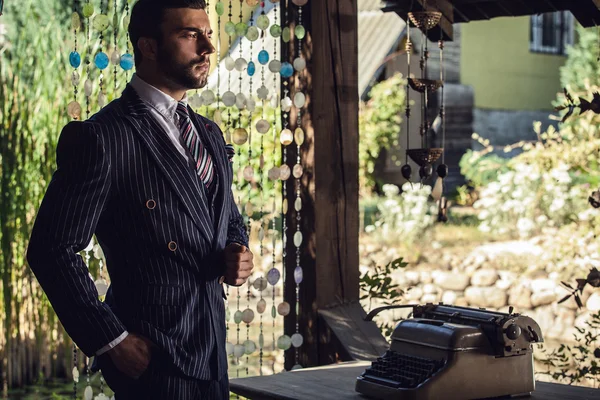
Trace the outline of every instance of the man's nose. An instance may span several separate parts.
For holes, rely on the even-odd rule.
[[[211,41],[209,38],[205,38],[205,40],[202,40],[199,44],[199,48],[198,50],[200,55],[207,55],[215,53],[216,50]]]

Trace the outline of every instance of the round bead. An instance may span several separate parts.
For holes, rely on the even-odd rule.
[[[242,145],[246,143],[248,139],[248,134],[245,128],[236,128],[233,133],[233,142],[237,145]]]
[[[249,97],[246,100],[246,109],[251,112],[253,112],[255,111],[256,103],[254,99],[255,98]]]
[[[230,91],[228,91],[224,93],[222,97],[222,100],[225,105],[225,106],[230,107],[234,105],[236,100],[236,97],[234,93]]]
[[[268,178],[273,181],[275,181],[279,179],[280,175],[280,168],[276,167],[272,167],[268,172]]]
[[[86,386],[85,390],[84,391],[84,400],[93,400],[93,390],[91,386]]]
[[[301,211],[302,207],[302,201],[301,197],[297,197],[294,203],[294,207],[296,211]]]
[[[234,314],[234,322],[237,324],[241,323],[243,314],[241,310],[237,310]]]
[[[256,290],[260,291],[264,291],[267,287],[268,282],[267,281],[264,277],[259,277],[253,282],[253,286]]]
[[[87,97],[91,96],[93,88],[93,84],[91,80],[87,78],[84,84],[84,92]]]
[[[306,60],[302,57],[297,57],[293,62],[293,66],[295,70],[300,72],[306,68]]]
[[[235,67],[235,61],[232,57],[228,56],[223,60],[224,62],[225,67],[228,71],[232,71]]]
[[[244,179],[249,182],[252,181],[252,180],[254,176],[254,171],[252,167],[252,166],[249,165],[244,168],[243,173]]]
[[[225,6],[223,2],[222,1],[218,1],[215,6],[215,10],[217,14],[217,15],[221,16],[223,15],[225,10]]]
[[[267,133],[270,129],[270,122],[264,119],[260,119],[256,124],[256,128],[259,133],[263,134]]]
[[[293,104],[291,99],[290,98],[286,96],[286,97],[282,99],[281,104],[281,108],[283,112],[289,112],[291,109]]]
[[[239,110],[243,110],[245,108],[246,102],[246,96],[242,93],[238,93],[236,96],[236,100],[235,104],[236,106]]]
[[[296,348],[300,347],[303,343],[303,338],[301,334],[297,333],[296,333],[291,336],[291,340],[292,346],[296,347]]]
[[[73,12],[71,16],[71,28],[74,30],[79,30],[81,26],[81,20],[78,12]]]
[[[234,353],[233,351],[234,357],[239,358],[243,356],[245,351],[245,349],[244,345],[240,344],[236,344],[235,346],[234,344]]]
[[[234,64],[236,70],[241,72],[242,71],[247,67],[248,63],[246,60],[246,59],[239,57],[241,58],[236,59],[235,63]]]
[[[245,353],[246,355],[250,355],[255,352],[256,348],[256,344],[252,341],[250,340],[246,340],[244,343]]]
[[[130,17],[129,15],[125,15],[125,17],[123,17],[122,24],[124,30],[127,30],[130,24]]]
[[[241,37],[245,36],[248,31],[248,26],[246,23],[240,22],[235,25],[235,32],[237,36]]]
[[[296,164],[293,168],[293,176],[298,179],[299,178],[303,175],[303,168],[301,164]]]
[[[103,14],[100,14],[95,17],[93,21],[93,25],[94,29],[100,32],[102,32],[107,29],[110,24],[110,20],[108,16]]]
[[[95,286],[99,296],[103,296],[106,295],[108,287],[108,286],[107,282],[103,279],[99,279],[95,281]]]
[[[100,108],[103,108],[107,103],[107,98],[105,93],[100,92],[98,96],[98,104]]]
[[[258,341],[260,348],[264,348],[264,335],[265,334],[261,333],[260,332]]]
[[[288,208],[288,199],[286,198],[285,197],[282,203],[282,212],[283,214],[287,214]],[[287,240],[285,236],[284,237],[283,239],[284,243],[288,241]]]
[[[254,319],[254,311],[249,308],[248,308],[244,310],[242,314],[242,321],[247,324],[250,324]]]
[[[260,36],[259,29],[255,26],[250,26],[247,31],[246,35],[245,35],[248,40],[252,42],[256,41],[259,37]]]
[[[296,284],[300,284],[303,280],[303,271],[302,267],[298,266],[297,266],[294,271],[294,279]]]
[[[291,339],[290,337],[286,335],[281,335],[277,340],[277,347],[282,350],[287,350],[290,348],[291,344]]]
[[[232,21],[228,21],[225,25],[224,29],[227,35],[232,36],[236,35],[236,25]]]
[[[196,93],[194,93],[188,100],[188,104],[193,108],[198,108],[202,106],[204,104],[203,99],[201,96]]]
[[[300,25],[296,25],[294,32],[295,35],[297,39],[301,39],[300,40],[304,38],[306,33],[304,26]]]
[[[91,17],[94,13],[94,7],[92,3],[86,3],[83,7],[82,9],[82,13],[85,18],[87,18]]]
[[[293,3],[298,6],[303,6],[307,4],[308,0],[292,0]]]
[[[261,226],[259,229],[258,233],[258,237],[260,241],[264,240],[265,234],[264,228]],[[264,157],[261,153],[260,160],[260,164],[261,170],[264,166]]]
[[[111,55],[110,60],[113,65],[118,65],[120,64],[121,56],[119,52],[115,50],[116,51],[113,51]]]
[[[80,104],[76,101],[73,101],[68,104],[67,111],[69,116],[74,119],[79,119],[81,116],[82,109]]]
[[[278,314],[285,317],[286,316],[290,313],[290,307],[289,303],[285,302],[283,302],[278,305],[277,310]]]
[[[291,37],[291,32],[289,27],[285,27],[282,32],[281,35],[284,42],[287,43],[290,41]]]
[[[74,86],[78,86],[80,82],[80,76],[78,72],[78,71],[74,70],[71,76],[71,81]]]
[[[134,58],[131,54],[127,53],[126,53],[121,56],[120,63],[120,65],[123,70],[127,71],[131,70],[134,66]]]
[[[283,181],[288,180],[291,175],[291,171],[288,165],[284,164],[280,167],[280,179]]]
[[[264,313],[264,312],[266,309],[267,303],[264,299],[260,299],[257,303],[257,312],[260,314]]]
[[[267,274],[267,280],[269,284],[273,285],[273,286],[277,284],[280,278],[280,272],[275,268],[273,268],[269,270]]]
[[[222,121],[222,115],[220,110],[215,110],[214,114],[213,115],[213,120],[217,125],[221,125]]]
[[[262,30],[266,30],[269,26],[270,25],[270,21],[267,15],[263,14],[257,18],[257,19],[256,23],[259,29],[260,28]]]
[[[276,318],[277,314],[276,307],[273,305],[271,309],[271,314],[272,318]]]
[[[244,208],[245,210],[246,215],[251,216],[253,215],[253,208],[252,203],[248,202],[249,203],[246,203]]]
[[[246,2],[250,7],[254,7],[259,4],[260,0],[246,0]]]
[[[295,129],[294,136],[295,143],[299,146],[301,146],[304,142],[305,136],[304,132],[302,128],[299,127]]]
[[[270,102],[270,106],[273,108],[277,108],[279,104],[279,95],[276,93],[274,93],[272,97],[271,95]]]
[[[294,72],[293,66],[289,63],[287,62],[285,62],[281,64],[281,68],[280,73],[283,78],[288,78],[292,76]]]
[[[298,108],[302,108],[305,104],[306,98],[303,92],[297,92],[294,97],[294,105]]]
[[[226,344],[226,353],[228,356],[233,354],[234,350],[234,345],[232,343],[228,342]]]
[[[273,60],[270,62],[268,67],[271,72],[276,73],[280,72],[282,64],[281,63],[279,60]]]
[[[201,97],[204,105],[208,105],[213,104],[216,99],[216,97],[213,91],[211,90],[206,90],[202,92]]]
[[[254,75],[256,71],[256,67],[254,62],[252,61],[251,60],[248,64],[247,68],[247,72],[249,76],[253,76]]]
[[[293,139],[293,135],[291,131],[291,130],[287,129],[283,129],[280,135],[280,143],[285,146],[286,146],[292,143]]]
[[[282,34],[282,30],[281,26],[277,24],[273,24],[270,29],[269,31],[272,37],[277,38],[281,36]]]
[[[77,368],[78,367],[73,367],[72,374],[74,383],[75,382],[79,382],[79,372]]]
[[[265,65],[268,63],[269,59],[269,53],[265,50],[261,50],[258,55],[258,60],[261,65]]]
[[[269,92],[268,88],[264,85],[262,85],[257,91],[257,95],[259,99],[264,100],[268,98]]]
[[[113,14],[112,27],[114,28],[118,27],[119,23],[119,16],[116,12]]]
[[[79,53],[75,51],[72,51],[69,56],[69,60],[71,67],[76,68],[78,68],[81,64],[81,57]]]
[[[294,234],[293,240],[296,247],[300,247],[302,243],[303,237],[302,232],[298,231]]]

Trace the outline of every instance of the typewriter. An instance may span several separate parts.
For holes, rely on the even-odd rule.
[[[412,307],[412,317],[398,323],[392,335],[390,348],[357,378],[355,390],[372,399],[425,400],[480,399],[494,397],[515,397],[529,395],[535,388],[532,349],[532,344],[544,341],[538,324],[531,318],[513,312],[512,308],[506,313],[440,304],[388,306],[376,309],[367,315],[367,321],[384,309]]]

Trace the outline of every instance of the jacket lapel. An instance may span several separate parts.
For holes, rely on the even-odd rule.
[[[214,230],[210,215],[206,196],[200,187],[199,179],[191,167],[175,147],[162,127],[157,123],[147,107],[131,87],[127,86],[123,94],[126,110],[125,118],[131,123],[135,131],[147,148],[161,171],[178,196],[196,225],[209,243],[213,243]]]
[[[217,218],[217,228],[215,232],[213,243],[213,249],[216,251],[220,240],[220,234],[223,230],[223,225],[229,223],[225,219],[225,212],[229,207],[227,194],[230,189],[232,178],[229,173],[228,157],[224,148],[222,134],[215,132],[213,125],[209,123],[205,124],[200,116],[190,109],[190,114],[192,117],[192,121],[203,139],[203,142],[210,152],[217,173],[220,180],[214,206],[214,217]]]

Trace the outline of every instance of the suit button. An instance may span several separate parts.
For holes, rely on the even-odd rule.
[[[169,250],[174,251],[172,252],[176,251],[177,247],[177,246],[176,242],[172,241],[168,243],[168,246]]]
[[[149,199],[146,203],[146,207],[151,210],[153,210],[156,206],[156,201],[152,199]]]

